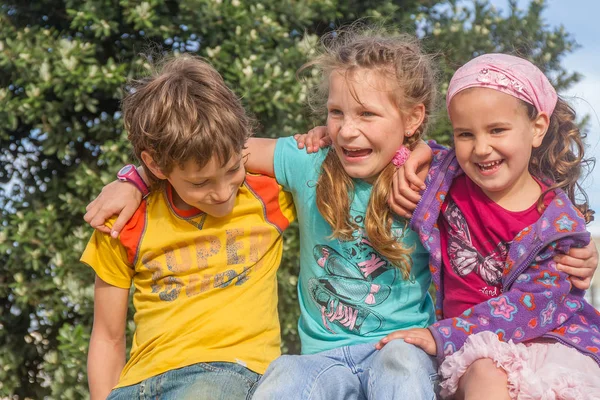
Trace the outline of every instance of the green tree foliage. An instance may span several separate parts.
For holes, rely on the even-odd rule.
[[[86,398],[85,360],[91,325],[93,302],[93,271],[77,262],[91,232],[82,220],[85,206],[114,175],[120,165],[133,161],[123,132],[119,103],[128,79],[150,68],[147,55],[163,52],[196,52],[211,61],[240,96],[261,125],[258,135],[274,137],[300,132],[320,122],[309,115],[305,106],[306,84],[296,80],[295,70],[310,57],[319,36],[337,26],[367,17],[367,22],[383,22],[422,36],[428,50],[438,54],[441,82],[447,82],[454,68],[478,53],[493,51],[516,51],[534,60],[554,77],[561,88],[567,87],[579,78],[561,68],[561,59],[575,44],[563,28],[548,27],[540,16],[546,4],[536,0],[523,12],[513,4],[504,15],[482,2],[415,0],[303,0],[143,0],[3,0],[0,4],[0,178],[1,221],[0,226],[0,397],[73,399]],[[284,260],[280,273],[280,314],[284,339],[283,352],[298,352],[296,283],[298,243],[297,231],[291,230],[287,236]],[[447,124],[442,116],[431,131],[434,137],[447,142]]]

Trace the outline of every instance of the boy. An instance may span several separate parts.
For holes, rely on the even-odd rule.
[[[283,192],[272,178],[246,174],[242,154],[246,140],[251,135],[250,122],[239,101],[212,67],[198,58],[182,56],[168,61],[158,74],[134,84],[135,90],[123,100],[124,124],[136,155],[156,188],[150,193],[131,165],[121,170],[119,176],[146,191],[146,198],[116,239],[95,231],[81,259],[96,271],[94,319],[88,358],[89,385],[92,399],[127,399],[140,397],[174,398],[249,399],[256,384],[270,362],[280,355],[280,332],[277,311],[276,273],[282,254],[282,232],[295,216],[291,196]],[[125,362],[125,333],[129,291],[132,281],[135,288],[133,295],[135,331],[129,361]]]

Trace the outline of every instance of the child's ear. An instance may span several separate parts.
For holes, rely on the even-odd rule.
[[[410,136],[414,134],[424,121],[425,115],[426,110],[424,104],[421,103],[414,106],[409,112],[406,116],[405,124],[406,132],[406,136]]]
[[[144,150],[143,152],[142,150],[141,156],[142,160],[145,165],[145,166],[153,175],[159,179],[163,180],[167,179],[167,177],[161,170],[150,153]]]
[[[546,112],[540,112],[537,116],[532,122],[533,134],[533,138],[532,145],[535,149],[541,145],[549,127],[550,119]]]

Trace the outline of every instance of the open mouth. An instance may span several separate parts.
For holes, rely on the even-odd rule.
[[[498,169],[503,162],[505,160],[496,160],[498,161],[494,161],[485,163],[476,163],[481,172],[492,172]]]
[[[351,158],[355,158],[364,157],[369,155],[372,153],[372,149],[350,149],[342,147],[343,152],[346,157]]]

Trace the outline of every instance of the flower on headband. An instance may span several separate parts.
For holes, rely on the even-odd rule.
[[[490,84],[494,84],[501,87],[506,88],[511,88],[517,92],[521,93],[524,89],[523,85],[519,82],[515,80],[511,79],[504,74],[499,72],[491,71],[487,68],[483,68],[479,73],[477,80],[482,83]]]
[[[491,82],[491,78],[489,72],[490,71],[486,68],[485,68],[481,70],[477,79],[478,81],[483,83],[487,83]]]
[[[496,82],[497,84],[504,87],[508,87],[510,83],[510,81],[505,75],[499,74],[497,75]]]
[[[519,92],[523,92],[524,88],[522,84],[515,80],[514,79],[511,83],[511,84],[516,91]]]

